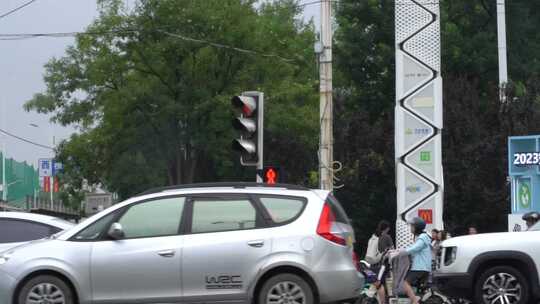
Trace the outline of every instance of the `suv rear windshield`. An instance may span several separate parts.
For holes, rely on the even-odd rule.
[[[259,197],[262,204],[266,210],[272,221],[277,224],[283,224],[291,221],[297,218],[301,214],[304,209],[306,203],[304,199],[289,197]]]
[[[337,199],[331,194],[329,194],[327,198],[327,202],[330,206],[333,212],[336,217],[335,221],[341,223],[343,223],[349,225],[351,224],[350,221],[343,208]]]

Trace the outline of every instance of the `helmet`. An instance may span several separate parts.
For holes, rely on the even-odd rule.
[[[418,217],[414,217],[408,221],[408,224],[412,225],[414,228],[414,234],[418,234],[417,235],[423,232],[426,227],[426,223],[422,218]]]
[[[533,225],[540,220],[540,213],[535,211],[530,211],[532,212],[525,213],[522,217],[523,220]]]

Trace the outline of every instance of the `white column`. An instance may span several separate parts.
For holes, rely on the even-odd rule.
[[[442,87],[440,49],[440,20],[438,0],[395,0],[396,78],[395,139],[396,184],[397,198],[396,244],[400,248],[407,246],[412,240],[412,235],[406,221],[414,217],[423,217],[428,224],[427,229],[443,229],[443,191],[444,185],[442,168],[441,135],[443,126],[442,115]]]

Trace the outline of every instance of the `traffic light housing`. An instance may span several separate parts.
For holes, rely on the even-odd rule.
[[[231,103],[234,109],[239,115],[233,120],[232,125],[240,134],[240,138],[234,139],[232,143],[232,149],[240,153],[240,160],[242,165],[247,166],[255,166],[262,169],[263,155],[263,121],[264,115],[263,92],[245,92],[238,96],[233,96]]]

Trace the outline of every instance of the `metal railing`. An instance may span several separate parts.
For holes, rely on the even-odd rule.
[[[53,215],[60,217],[65,217],[80,218],[80,211],[76,209],[66,206],[59,200],[54,200],[51,205],[50,199],[36,198],[27,195],[26,200],[26,211],[30,212],[46,214]]]

